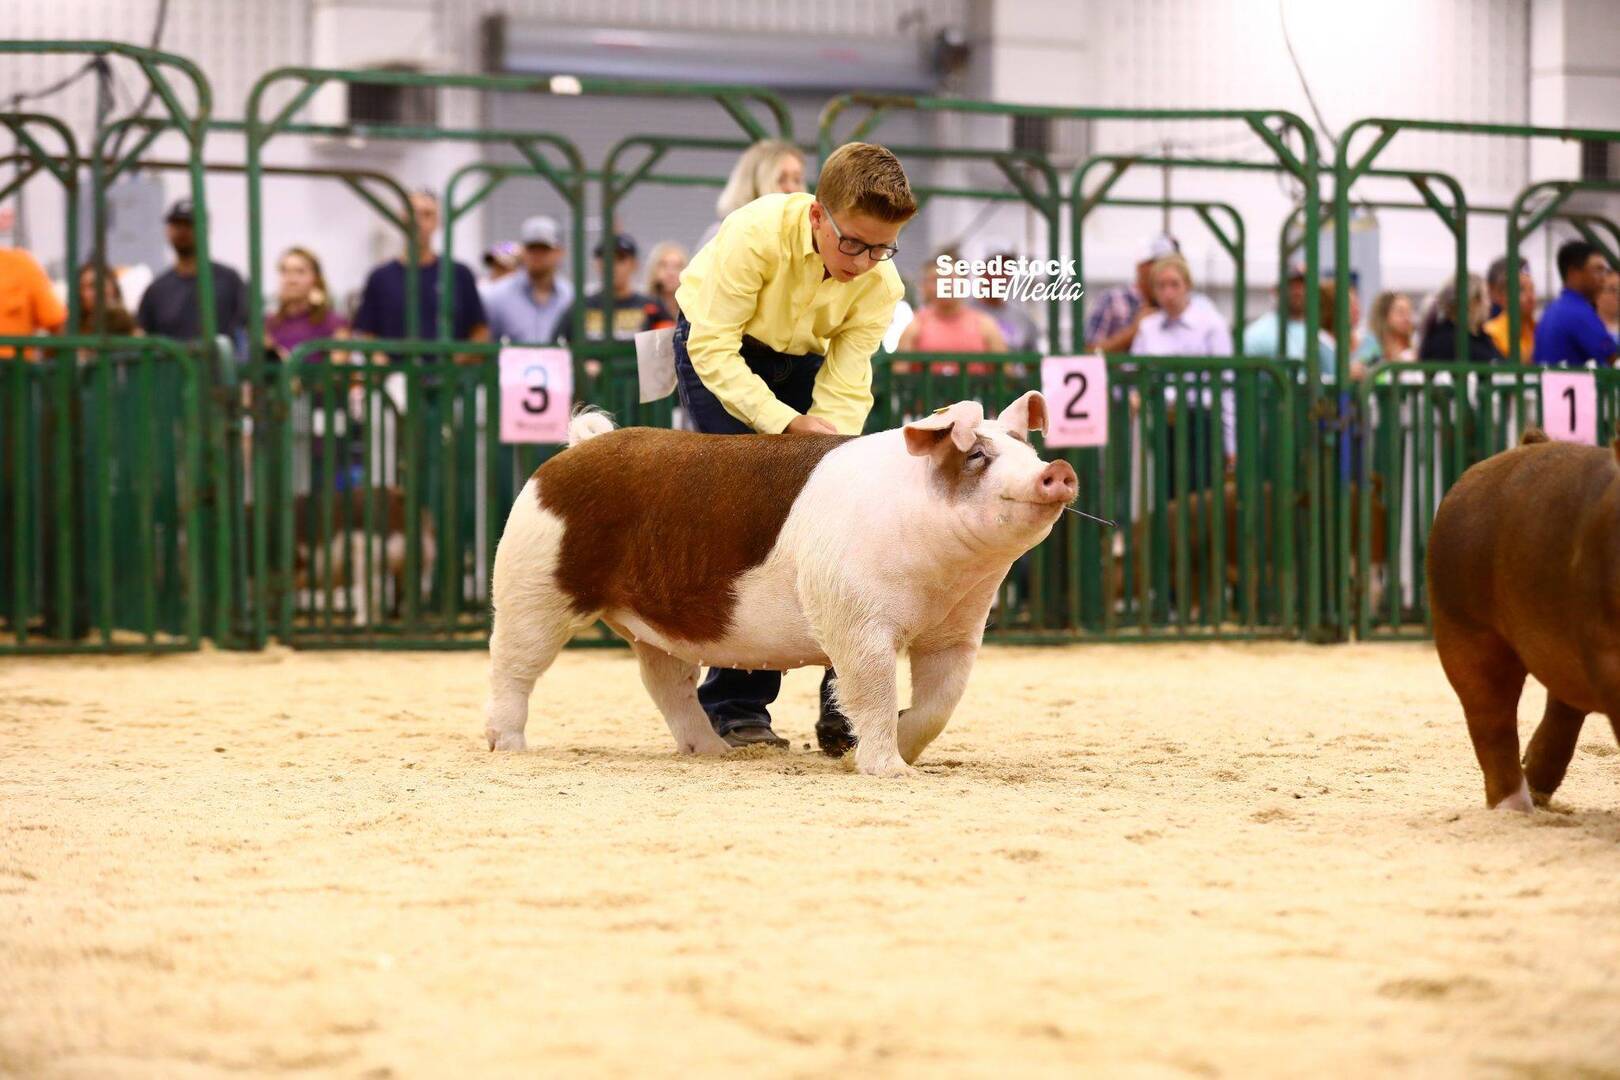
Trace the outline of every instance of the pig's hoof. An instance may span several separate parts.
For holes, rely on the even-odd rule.
[[[1534,809],[1534,803],[1527,782],[1521,781],[1520,787],[1512,794],[1503,799],[1495,805],[1492,809],[1517,811],[1525,813],[1532,813]]]
[[[895,756],[874,762],[862,762],[857,757],[857,769],[862,774],[886,778],[899,778],[919,775],[918,771],[909,765],[897,755]]]
[[[684,754],[693,754],[705,756],[719,756],[729,753],[732,748],[725,740],[709,730],[706,737],[701,734],[689,740],[683,740],[679,742],[679,751]]]
[[[490,751],[523,751],[527,748],[523,732],[498,732],[491,729],[485,729]]]

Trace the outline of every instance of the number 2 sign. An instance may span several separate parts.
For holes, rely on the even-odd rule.
[[[1041,366],[1042,390],[1047,402],[1048,422],[1045,444],[1052,448],[1104,446],[1108,440],[1108,378],[1105,358],[1100,355],[1052,356],[1044,359]]]
[[[509,347],[501,350],[499,370],[501,407],[500,440],[507,443],[566,443],[572,403],[572,364],[570,351],[561,348]]]
[[[1590,372],[1544,371],[1541,377],[1542,413],[1544,430],[1551,439],[1593,445],[1597,440],[1597,415],[1595,378]]]

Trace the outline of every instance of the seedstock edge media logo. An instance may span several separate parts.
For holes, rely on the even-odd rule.
[[[942,299],[989,299],[1024,302],[1074,301],[1084,294],[1083,285],[1077,280],[1075,260],[1011,258],[1000,255],[988,260],[953,259],[948,255],[940,255],[936,261],[936,297]]]

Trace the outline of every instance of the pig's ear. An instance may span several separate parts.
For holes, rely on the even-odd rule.
[[[904,435],[908,451],[913,455],[924,456],[931,454],[947,434],[956,448],[964,452],[972,447],[976,438],[975,430],[983,420],[983,409],[978,403],[969,401],[956,403],[929,416],[905,425]]]
[[[1010,432],[1023,435],[1032,430],[1046,433],[1048,416],[1044,397],[1039,391],[1028,391],[1003,410],[998,419],[1001,424]]]

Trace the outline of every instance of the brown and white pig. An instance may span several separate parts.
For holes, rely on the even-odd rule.
[[[1029,430],[1046,430],[1046,401],[1031,391],[988,422],[979,403],[963,402],[900,428],[857,438],[808,435],[708,435],[647,428],[615,429],[602,413],[582,414],[570,424],[570,448],[541,466],[523,488],[507,520],[494,563],[490,690],[485,730],[491,750],[522,750],[531,689],[572,635],[600,619],[633,644],[645,685],[683,752],[718,754],[728,750],[699,705],[695,687],[701,666],[756,669],[834,666],[838,698],[856,737],[855,762],[861,773],[901,776],[944,728],[965,689],[996,589],[1016,559],[1043,539],[1077,492],[1077,477],[1067,462],[1043,462],[1028,441]],[[913,686],[911,707],[899,709],[895,669],[901,652],[909,654]]]
[[[1611,449],[1554,442],[1532,429],[1520,445],[1470,467],[1443,499],[1432,525],[1427,553],[1427,573],[1436,647],[1444,670],[1462,704],[1490,806],[1527,811],[1550,796],[1563,778],[1587,713],[1605,713],[1620,734],[1620,549],[1615,542],[1620,519],[1620,440]],[[1528,673],[1548,688],[1546,710],[1521,767],[1516,709]]]

